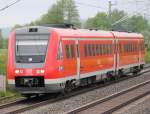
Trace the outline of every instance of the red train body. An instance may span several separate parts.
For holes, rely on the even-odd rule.
[[[145,63],[144,58],[144,39],[141,34],[133,33],[118,32],[104,31],[86,30],[80,29],[69,29],[55,28],[36,26],[34,27],[29,27],[18,29],[11,33],[10,40],[9,39],[8,58],[7,75],[8,83],[10,87],[15,89],[25,95],[30,94],[48,93],[71,89],[76,86],[81,86],[101,80],[112,76],[121,75],[127,72],[138,73],[142,68]]]

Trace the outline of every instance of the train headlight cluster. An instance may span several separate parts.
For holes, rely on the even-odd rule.
[[[41,70],[36,70],[36,73],[39,74],[44,74],[45,72],[45,70],[43,69],[39,69]]]
[[[23,70],[21,70],[17,69],[16,71],[15,69],[15,74],[19,74],[23,73]]]

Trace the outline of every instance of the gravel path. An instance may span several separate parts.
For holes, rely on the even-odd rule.
[[[115,84],[109,85],[110,86],[100,88],[86,93],[69,98],[55,103],[53,103],[40,107],[37,108],[29,111],[27,111],[21,114],[61,114],[69,110],[71,110],[85,104],[90,102],[107,96],[114,93],[121,91],[123,89],[125,89],[137,84],[145,81],[150,79],[149,73],[146,73],[141,76],[135,77],[131,79],[126,80]]]

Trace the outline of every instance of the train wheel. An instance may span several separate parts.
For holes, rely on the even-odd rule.
[[[132,73],[134,76],[138,74],[140,71],[139,67],[137,66],[133,68],[133,72]]]
[[[136,71],[132,73],[133,75],[134,76],[135,76],[139,73]]]
[[[28,99],[30,99],[32,95],[28,94],[24,94],[22,95]]]
[[[71,92],[73,88],[73,83],[72,85],[71,81],[67,81],[65,85],[65,87],[64,92],[67,93]]]

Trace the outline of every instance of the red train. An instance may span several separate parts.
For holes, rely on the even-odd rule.
[[[10,87],[15,89],[24,95],[28,95],[44,93],[49,93],[63,91],[69,91],[74,88],[78,86],[82,86],[93,83],[108,78],[116,76],[120,76],[128,72],[137,73],[142,69],[145,63],[144,56],[144,39],[141,34],[133,33],[118,32],[106,31],[101,31],[80,29],[64,28],[58,28],[39,26],[32,26],[18,29],[12,32],[9,40],[8,57],[7,75],[8,83]]]

